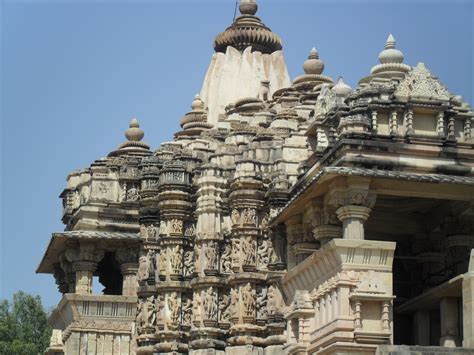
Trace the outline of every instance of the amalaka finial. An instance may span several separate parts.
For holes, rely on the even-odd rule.
[[[130,127],[126,130],[125,135],[128,141],[140,141],[142,140],[144,136],[144,132],[143,130],[139,128],[139,123],[137,119],[133,118],[130,123]]]
[[[203,101],[201,99],[199,94],[196,94],[194,99],[191,105],[192,110],[194,111],[199,110],[203,108]]]
[[[379,55],[379,59],[380,63],[384,64],[391,63],[402,63],[404,58],[404,57],[403,53],[399,50],[395,48],[396,42],[395,37],[391,34],[389,34],[384,47],[385,48]]]
[[[258,9],[258,4],[257,6],[256,0],[240,0],[239,10],[242,15],[255,15]]]
[[[324,63],[323,61],[319,59],[319,55],[317,50],[313,47],[309,54],[308,59],[304,62],[303,67],[305,74],[312,74],[319,75],[323,72],[324,68]]]

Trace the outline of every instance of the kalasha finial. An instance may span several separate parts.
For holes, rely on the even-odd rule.
[[[257,6],[256,0],[240,0],[239,10],[242,15],[255,15],[258,9],[258,4]]]
[[[384,47],[385,48],[379,55],[379,59],[380,63],[384,64],[391,63],[402,63],[404,58],[404,57],[403,53],[399,50],[395,48],[396,42],[395,37],[391,34],[389,34]]]
[[[140,141],[142,140],[144,136],[144,132],[143,130],[139,128],[139,123],[137,119],[133,118],[130,123],[129,129],[125,132],[125,137],[126,137],[128,141]]]
[[[304,62],[303,67],[305,74],[312,74],[319,75],[323,72],[324,68],[324,63],[323,61],[319,59],[319,55],[317,50],[313,47],[309,54],[308,59]]]
[[[199,94],[196,94],[194,99],[191,105],[191,107],[193,111],[200,110],[203,108],[203,101],[201,99]]]

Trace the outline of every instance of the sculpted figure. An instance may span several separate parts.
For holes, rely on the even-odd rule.
[[[256,223],[256,211],[253,209],[248,208],[250,209],[245,209],[242,214],[241,219],[243,224],[251,224],[255,225]]]
[[[220,268],[222,273],[230,273],[231,271],[231,257],[232,249],[230,244],[228,243],[224,243],[222,247],[222,249],[220,261]]]
[[[219,321],[224,322],[228,322],[230,318],[230,313],[231,309],[230,305],[231,301],[230,296],[225,293],[220,296],[219,301]]]
[[[166,249],[162,249],[160,255],[158,269],[159,267],[159,274],[162,275],[166,275],[167,273],[167,251]]]
[[[212,270],[216,269],[217,263],[216,243],[213,241],[209,241],[206,246],[206,250],[205,253],[207,261],[206,269],[211,270]]]
[[[201,320],[201,298],[200,291],[196,291],[195,293],[194,291],[193,304],[193,321],[196,322],[200,322]]]
[[[182,308],[182,323],[185,325],[191,325],[192,311],[192,300],[189,298],[187,297],[183,299]]]
[[[236,239],[233,239],[232,242],[232,266],[239,266],[240,264],[240,240]]]
[[[238,316],[239,312],[239,307],[238,309],[239,301],[239,294],[237,290],[233,288],[232,288],[230,292],[230,301],[229,312],[231,316]]]
[[[174,292],[169,295],[167,302],[168,300],[168,306],[170,317],[171,322],[175,324],[178,323],[179,319],[179,307],[178,296],[176,292]]]
[[[238,210],[237,209],[233,209],[231,215],[231,219],[234,225],[239,225],[241,222],[240,214]]]
[[[148,277],[149,272],[148,271],[148,260],[147,255],[141,255],[139,258],[139,262],[138,277],[139,281],[143,281],[147,279]]]
[[[255,308],[256,304],[255,293],[250,283],[246,283],[248,284],[242,288],[242,300],[244,307],[244,312],[246,316],[253,316],[255,313]]]
[[[200,262],[200,258],[202,247],[202,245],[197,243],[195,244],[194,261],[194,271],[199,273],[201,268]]]
[[[139,194],[139,190],[135,187],[131,187],[127,192],[127,200],[130,201],[135,201],[139,200],[140,196]]]
[[[144,328],[146,325],[147,320],[146,313],[144,305],[145,304],[143,300],[141,299],[139,299],[137,307],[137,317],[136,319],[138,331],[140,334],[143,327]]]
[[[244,264],[247,265],[254,265],[255,263],[255,256],[256,258],[255,251],[255,246],[253,241],[251,237],[248,237],[243,240],[242,249],[242,250],[244,254]]]
[[[204,308],[206,316],[206,319],[215,319],[217,315],[217,311],[216,294],[213,288],[214,287],[209,287],[206,292],[205,294],[204,303]]]
[[[156,267],[155,262],[155,251],[151,250],[149,250],[147,254],[147,269],[148,267],[147,274],[147,278],[153,277],[154,279]]]
[[[146,326],[151,327],[155,327],[156,325],[156,316],[155,297],[151,296],[147,298],[146,305],[146,316],[147,322]]]
[[[177,245],[171,250],[170,257],[170,261],[172,270],[174,274],[181,274],[182,268],[182,262],[183,250]]]
[[[169,222],[171,226],[170,231],[171,232],[177,234],[182,234],[183,230],[183,221],[178,219],[174,219]]]
[[[152,238],[152,240],[156,238],[156,229],[153,224],[150,224],[147,228],[147,241],[149,237],[151,240]]]
[[[193,252],[192,250],[188,250],[184,252],[184,276],[191,276],[194,272]]]
[[[267,288],[263,287],[259,287],[258,289],[257,296],[257,318],[262,319],[267,317],[267,300],[268,302],[267,295]]]
[[[261,239],[260,243],[257,250],[257,257],[258,265],[261,267],[265,267],[268,265],[269,261],[269,251],[270,249],[268,240],[264,238],[265,239]]]

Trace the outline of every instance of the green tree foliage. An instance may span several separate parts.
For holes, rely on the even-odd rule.
[[[43,354],[49,343],[49,339],[51,335],[51,329],[47,323],[47,315],[44,310],[39,296],[35,297],[20,291],[14,294],[12,305],[5,299],[0,304],[0,354],[5,355],[28,355]]]

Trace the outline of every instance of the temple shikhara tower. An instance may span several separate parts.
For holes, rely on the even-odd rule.
[[[213,41],[215,49],[200,93],[191,99],[173,139],[153,150],[143,141],[144,132],[136,119],[132,119],[124,141],[105,158],[94,161],[90,167],[70,173],[62,195],[64,231],[53,234],[37,272],[52,274],[63,297],[49,319],[54,329],[48,354],[191,354],[195,355],[362,354],[474,354],[474,339],[474,211],[474,146],[471,107],[459,96],[453,95],[423,63],[407,65],[391,34],[382,50],[356,88],[324,75],[324,54],[312,48],[299,76],[289,79],[280,38],[258,18],[256,0],[241,0],[239,17]],[[92,294],[92,280],[103,284],[103,295]]]

